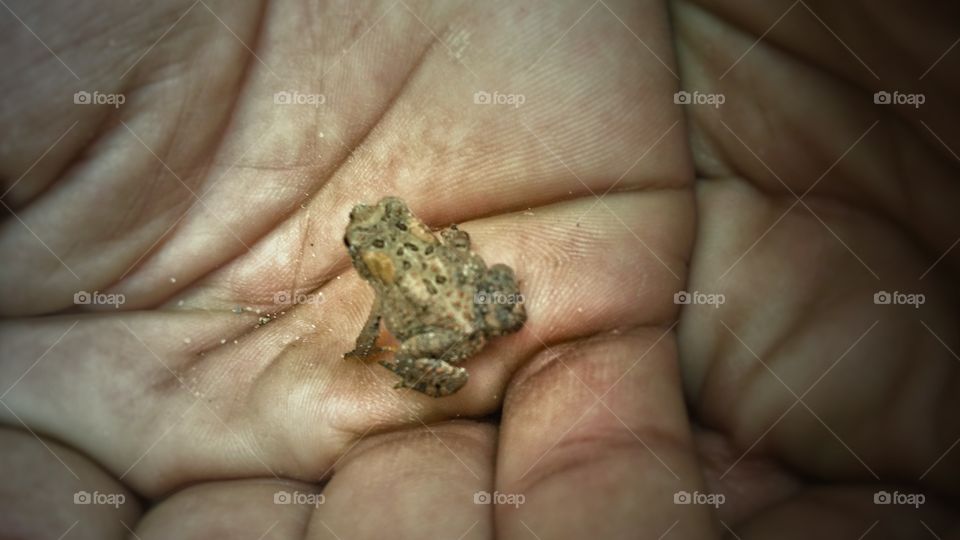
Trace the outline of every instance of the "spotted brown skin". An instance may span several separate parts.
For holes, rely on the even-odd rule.
[[[380,362],[400,377],[397,387],[410,388],[434,397],[443,397],[457,392],[468,380],[468,372],[456,364],[473,355],[485,346],[487,338],[519,331],[527,318],[513,270],[506,265],[498,264],[488,268],[480,257],[470,250],[470,236],[453,225],[441,231],[439,238],[414,216],[402,200],[395,197],[385,197],[375,205],[356,205],[351,212],[344,240],[357,272],[374,288],[376,297],[369,316],[356,341],[356,348],[346,355],[364,359],[381,350],[375,346],[382,321],[387,329],[400,343],[393,362]]]

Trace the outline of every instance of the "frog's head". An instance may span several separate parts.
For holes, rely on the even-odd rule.
[[[511,333],[521,329],[526,319],[526,315],[523,296],[520,292],[512,269],[508,266],[501,264],[497,264],[490,267],[478,283],[475,301],[484,329],[484,333],[491,336],[497,336]]]
[[[351,210],[347,227],[343,239],[355,267],[363,278],[369,280],[374,277],[383,282],[391,282],[394,274],[394,270],[389,258],[381,251],[400,227],[404,227],[410,219],[410,211],[401,199],[394,197],[385,197],[375,205],[358,204]]]
[[[409,220],[410,212],[403,201],[395,197],[385,197],[375,205],[359,204],[353,207],[349,215],[349,220],[344,237],[344,243],[353,256],[358,250],[366,249],[378,240],[385,241],[391,230],[398,223],[403,223]]]

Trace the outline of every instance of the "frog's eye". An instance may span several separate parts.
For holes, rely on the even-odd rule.
[[[400,200],[394,197],[389,197],[384,200],[384,206],[389,216],[390,215],[402,213],[405,208],[405,204]]]

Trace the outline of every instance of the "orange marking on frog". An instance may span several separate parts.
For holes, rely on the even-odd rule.
[[[362,255],[363,261],[374,277],[375,277],[384,284],[391,285],[395,283],[397,274],[395,265],[389,256],[381,252],[372,251],[374,252],[367,252]]]

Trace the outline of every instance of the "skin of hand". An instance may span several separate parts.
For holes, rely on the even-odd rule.
[[[413,1],[352,3],[185,1],[115,5],[6,1],[0,15],[4,59],[0,168],[3,190],[0,368],[1,536],[33,538],[369,538],[642,538],[960,537],[955,512],[960,464],[958,297],[958,161],[956,7],[782,1],[505,4]],[[394,377],[374,363],[344,361],[374,297],[350,266],[341,239],[351,205],[398,194],[432,227],[461,223],[484,260],[516,268],[527,305],[527,325],[464,363],[471,381],[453,397],[437,399],[393,388]],[[923,305],[876,304],[882,290],[924,296]],[[874,103],[880,91],[925,97],[922,105]],[[115,299],[115,305],[75,304],[79,290]],[[691,305],[675,303],[679,291],[698,294]],[[891,505],[874,502],[885,493],[902,496]],[[681,87],[695,102],[674,103]]]

